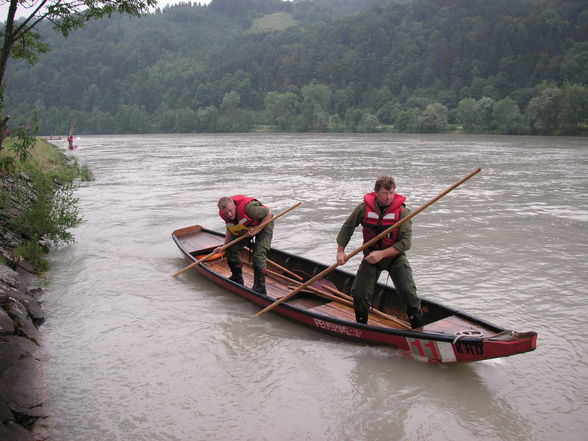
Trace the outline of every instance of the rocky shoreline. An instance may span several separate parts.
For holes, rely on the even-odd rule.
[[[11,220],[18,214],[4,208],[0,214],[0,441],[45,441],[44,426],[47,416],[44,401],[40,355],[41,351],[41,338],[39,327],[45,319],[41,306],[41,299],[44,294],[43,289],[39,287],[32,265],[15,257],[11,252],[24,241],[8,227]],[[0,177],[0,189],[10,196],[16,183],[16,178],[6,175]]]

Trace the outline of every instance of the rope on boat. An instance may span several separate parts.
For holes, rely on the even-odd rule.
[[[455,332],[456,337],[453,341],[454,346],[462,337],[481,337],[483,336],[483,332],[478,330],[463,330]]]
[[[463,330],[454,332],[456,336],[452,343],[455,344],[462,338],[465,337],[483,337],[483,332],[479,330]],[[484,340],[490,340],[495,339],[504,335],[512,335],[513,331],[509,330],[505,330],[495,334],[485,337]]]
[[[513,335],[514,333],[514,331],[510,330],[506,330],[502,331],[493,335],[486,337],[487,340],[490,340],[495,339],[504,335]]]

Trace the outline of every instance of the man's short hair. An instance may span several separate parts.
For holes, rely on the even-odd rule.
[[[395,190],[395,183],[394,178],[393,178],[389,176],[380,176],[376,181],[374,187],[374,191],[376,192],[382,188],[384,188],[387,190]]]
[[[228,206],[233,203],[233,200],[229,197],[224,196],[226,197],[221,197],[218,202],[218,208],[222,210],[226,208]]]

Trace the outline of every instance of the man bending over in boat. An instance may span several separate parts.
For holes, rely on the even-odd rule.
[[[265,279],[265,273],[267,254],[270,248],[273,235],[273,222],[269,223],[260,231],[253,235],[254,228],[272,217],[271,211],[259,201],[253,198],[241,195],[237,195],[229,197],[221,197],[218,202],[219,214],[226,224],[226,231],[224,245],[243,235],[249,235],[249,239],[242,240],[226,249],[225,254],[232,273],[229,279],[240,284],[244,284],[242,273],[242,263],[240,257],[240,251],[245,245],[250,244],[253,237],[255,237],[253,248],[252,261],[254,276],[253,290],[262,294],[266,294]],[[219,252],[219,247],[214,251]]]
[[[409,263],[405,253],[411,247],[412,225],[410,220],[364,250],[364,258],[359,267],[350,292],[354,300],[354,308],[357,322],[366,324],[376,285],[382,270],[388,271],[398,294],[406,299],[408,316],[413,329],[423,326],[421,307]],[[389,176],[382,176],[375,181],[374,192],[364,195],[363,202],[357,206],[343,224],[337,236],[337,262],[341,265],[346,264],[345,249],[358,225],[362,225],[364,244],[411,212],[404,204],[406,197],[396,193],[394,179]]]

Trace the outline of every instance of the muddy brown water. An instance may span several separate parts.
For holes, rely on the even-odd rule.
[[[588,246],[588,142],[585,138],[371,135],[238,134],[234,135],[182,135],[80,136],[77,151],[66,152],[91,167],[96,180],[82,184],[77,193],[85,223],[75,230],[76,243],[53,251],[47,281],[46,324],[42,327],[50,432],[54,441],[225,440],[285,441],[484,440],[582,441],[588,438],[588,378],[586,334],[588,311],[585,264]],[[169,277],[185,264],[170,237],[172,230],[197,223],[222,232],[215,201],[221,196],[239,193],[255,196],[279,213],[300,200],[304,204],[275,223],[274,246],[328,264],[335,262],[335,237],[341,223],[380,174],[393,174],[410,207],[415,209],[479,166],[482,172],[413,219],[414,240],[409,255],[420,295],[439,301],[512,329],[538,331],[538,350],[527,354],[464,365],[438,366],[415,362],[392,350],[335,339],[269,314],[256,318],[256,307],[191,273]],[[361,244],[359,229],[349,247]],[[345,266],[355,272],[359,256]]]

